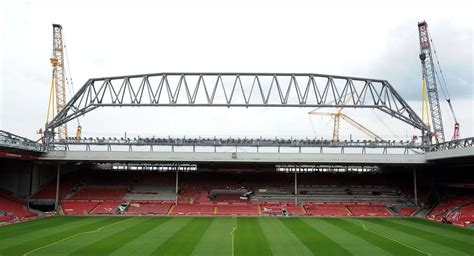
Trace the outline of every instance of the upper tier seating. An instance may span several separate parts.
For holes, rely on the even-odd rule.
[[[105,200],[103,199],[114,200],[119,200],[123,198],[125,196],[126,192],[125,188],[121,187],[122,188],[117,188],[109,187],[111,188],[104,187],[100,188],[94,187],[84,187],[77,191],[76,191],[70,199],[76,199],[74,200],[85,199],[98,199]]]
[[[170,201],[174,201],[176,197],[175,186],[162,186],[142,185],[134,186],[133,190],[128,193],[124,198],[126,200],[151,200]]]
[[[56,195],[56,180],[54,180],[49,183],[41,187],[32,197],[32,199],[51,199],[51,200],[55,199]],[[59,198],[64,198],[70,191],[73,187],[73,183],[70,182],[72,181],[66,180],[60,180],[59,193]]]

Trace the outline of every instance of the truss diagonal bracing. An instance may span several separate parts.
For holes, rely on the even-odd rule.
[[[157,73],[149,74],[89,79],[72,98],[65,107],[45,128],[50,131],[66,123],[99,107],[151,106],[156,107],[250,107],[329,107],[372,108],[380,110],[420,130],[428,129],[420,118],[386,80],[371,79],[317,74],[223,73]]]

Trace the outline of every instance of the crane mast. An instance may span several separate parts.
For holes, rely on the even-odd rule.
[[[62,26],[58,24],[53,24],[53,47],[52,56],[50,60],[52,65],[53,71],[53,77],[55,93],[56,114],[59,114],[64,108],[66,104],[66,91],[65,80],[64,57],[64,50],[63,41]],[[67,127],[66,123],[58,127],[57,134],[59,139],[65,139],[67,136]]]
[[[440,105],[437,85],[436,80],[435,66],[434,65],[430,40],[427,27],[427,23],[424,21],[418,23],[419,36],[420,44],[420,54],[419,56],[421,61],[423,74],[423,81],[426,86],[426,92],[429,103],[430,115],[431,113],[432,131],[434,136],[438,142],[445,142],[445,137],[443,125]]]

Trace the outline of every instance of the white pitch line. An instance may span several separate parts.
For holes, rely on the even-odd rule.
[[[235,232],[237,229],[237,220],[235,216],[233,216],[233,218],[235,221],[234,227],[233,228],[230,234],[231,234],[231,242],[232,252],[232,256],[234,256],[234,236]]]
[[[109,224],[106,225],[98,228],[96,230],[79,233],[76,234],[62,239],[46,245],[39,247],[28,252],[22,255],[25,256],[29,255],[32,253],[37,251],[48,247],[62,242],[67,240],[84,234],[95,233],[100,231],[104,228],[129,220],[136,218],[137,217],[133,217],[131,218],[125,219],[120,221]]]
[[[407,247],[425,254],[431,256],[431,254],[421,250],[415,247],[409,245],[397,240],[381,234],[377,232],[370,230],[366,227],[364,223],[359,220],[352,219],[348,219],[351,220],[356,221],[360,223],[362,225],[363,229],[367,231],[375,234],[385,238],[393,241]]]

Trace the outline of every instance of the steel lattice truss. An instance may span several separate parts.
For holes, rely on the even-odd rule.
[[[0,131],[0,147],[11,148],[26,150],[36,152],[45,152],[46,150],[45,146],[29,139],[20,136],[1,130]]]
[[[89,79],[67,104],[65,108],[46,126],[46,130],[50,132],[57,127],[99,107],[149,106],[160,107],[173,107],[184,106],[209,107],[213,106],[228,107],[326,107],[371,108],[378,109],[414,127],[423,130],[428,129],[420,118],[386,80],[371,79],[317,74],[290,74],[282,73],[278,74],[262,73],[158,73],[150,74]]]
[[[471,138],[466,138],[462,139],[449,141],[432,145],[429,150],[432,151],[440,151],[453,149],[462,148],[474,147],[474,137],[469,137]]]

